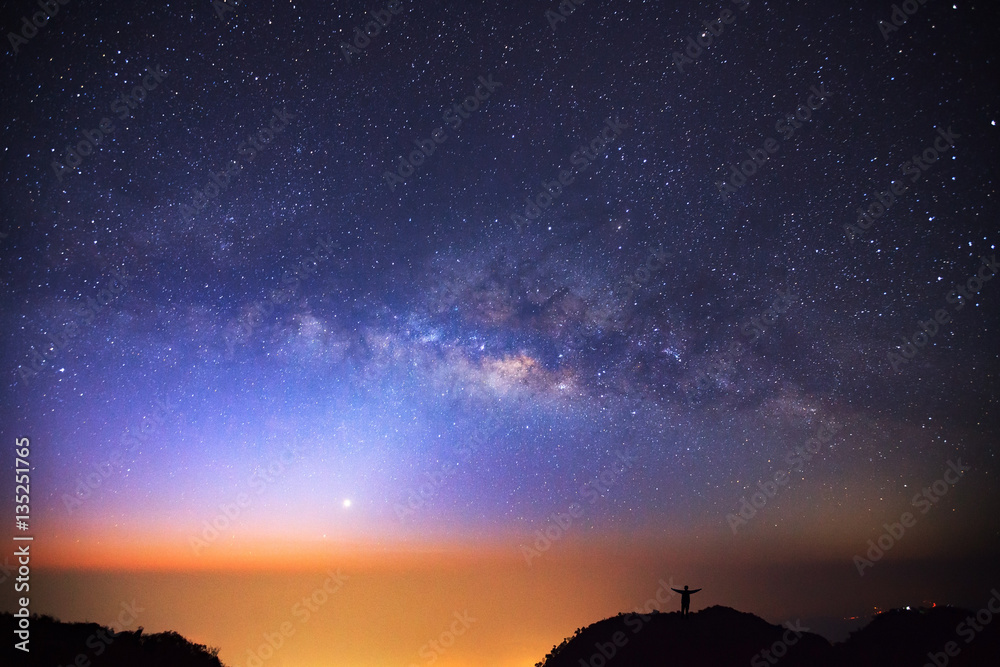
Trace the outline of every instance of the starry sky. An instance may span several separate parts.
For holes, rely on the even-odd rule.
[[[426,625],[372,659],[364,634],[343,637],[355,652],[338,664],[425,664],[417,649],[468,600],[509,594],[493,632],[485,621],[438,664],[531,665],[572,630],[648,597],[660,575],[706,587],[703,604],[727,604],[780,621],[799,610],[832,618],[903,603],[977,603],[998,580],[977,564],[1000,552],[997,507],[997,283],[997,95],[996,8],[987,2],[929,2],[893,23],[893,3],[621,1],[491,3],[402,1],[367,3],[68,3],[38,28],[22,21],[39,7],[26,1],[5,4],[0,197],[1,432],[32,439],[32,519],[40,566],[52,572],[43,610],[74,620],[112,618],[128,576],[208,576],[204,591],[236,573],[342,568],[358,583],[337,602],[339,614],[385,613],[363,584],[410,591],[390,606]],[[237,630],[247,607],[266,609],[284,587],[264,584],[239,614],[198,619],[167,603],[147,621],[222,646],[227,665],[247,663]],[[908,510],[917,524],[862,575],[855,558]],[[951,462],[967,470],[922,512],[914,497],[945,477]],[[304,635],[272,664],[322,664]],[[833,581],[846,597],[825,607],[805,592]],[[196,585],[144,583],[149,608],[171,588]],[[758,592],[781,581],[781,602],[758,603]],[[87,608],[67,594],[74,585],[91,592]]]

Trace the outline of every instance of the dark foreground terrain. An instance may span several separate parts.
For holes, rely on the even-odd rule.
[[[980,625],[973,612],[950,607],[891,611],[876,616],[867,626],[855,632],[844,642],[833,644],[793,620],[781,626],[771,624],[754,615],[715,605],[684,618],[678,613],[644,615],[622,614],[580,629],[551,652],[537,667],[766,667],[771,665],[813,667],[997,667],[1000,663],[1000,620]],[[223,667],[212,648],[190,642],[174,632],[144,634],[142,629],[117,633],[96,623],[65,623],[47,616],[32,616],[30,654],[12,648],[16,619],[8,612],[0,615],[0,630],[6,638],[1,664],[52,667],[70,666]]]
[[[223,667],[213,651],[203,645],[191,643],[175,632],[144,634],[141,627],[133,631],[113,632],[110,628],[94,623],[65,623],[48,616],[32,616],[30,620],[30,641],[28,654],[13,647],[19,640],[15,634],[16,620],[11,613],[1,613],[0,618],[0,630],[4,638],[4,645],[0,651],[0,665],[40,667],[181,667]]]
[[[843,643],[831,644],[824,638],[809,631],[793,620],[783,626],[773,625],[754,615],[715,605],[684,618],[678,613],[643,615],[621,614],[578,630],[576,634],[552,650],[536,667],[763,667],[774,665],[785,667],[924,667],[997,667],[1000,663],[1000,619],[985,626],[978,623],[973,612],[950,607],[891,611],[878,615],[865,627],[853,633]]]

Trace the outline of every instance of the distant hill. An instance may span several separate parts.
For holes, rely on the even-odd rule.
[[[845,642],[832,644],[793,621],[783,626],[773,625],[754,615],[715,605],[684,618],[679,613],[621,614],[582,628],[550,652],[536,667],[765,667],[925,667],[997,667],[1000,663],[1000,619],[985,625],[966,623],[972,612],[950,607],[891,611],[878,615],[865,627],[852,633]],[[93,623],[64,623],[48,616],[32,616],[30,654],[13,649],[15,620],[11,613],[0,613],[0,631],[8,638],[2,652],[11,658],[0,660],[0,664],[46,667],[85,665],[96,667],[224,667],[216,656],[217,650],[193,643],[174,632],[144,634],[143,629],[112,634],[109,628]]]
[[[577,630],[576,634],[552,650],[536,667],[768,667],[775,664],[784,667],[920,667],[933,663],[927,653],[937,654],[938,667],[997,667],[1000,663],[1000,622],[986,626],[968,641],[970,633],[957,634],[956,629],[972,612],[948,607],[907,611],[897,610],[879,615],[866,627],[851,634],[845,642],[832,644],[793,621],[785,626],[773,625],[754,615],[714,605],[684,619],[679,612],[647,615],[620,614]],[[951,657],[945,653],[947,642],[954,642]]]
[[[934,665],[927,653],[943,654],[949,642],[954,642],[958,655],[950,658],[947,654],[937,656],[938,666],[958,667],[988,665],[994,667],[1000,666],[1000,617],[984,627],[975,622],[976,614],[967,610],[951,607],[935,607],[934,609],[894,610],[878,615],[865,627],[851,634],[845,642],[836,645],[841,663],[861,667],[908,665],[922,667],[925,663]],[[973,617],[973,627],[965,620]],[[982,628],[981,632],[974,631],[974,627]]]
[[[2,652],[8,659],[0,660],[0,664],[46,667],[85,665],[99,667],[224,667],[216,656],[217,649],[209,649],[204,645],[191,643],[175,632],[144,634],[141,627],[134,631],[112,632],[109,628],[93,623],[65,623],[48,616],[31,616],[29,653],[14,649],[15,635],[15,619],[10,612],[0,613],[0,633],[4,638]]]

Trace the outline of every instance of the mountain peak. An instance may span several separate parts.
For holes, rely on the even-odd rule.
[[[963,645],[956,657],[950,657],[950,667],[996,665],[1000,652],[1000,634],[995,627],[986,629],[966,648],[956,633],[956,626],[971,613],[951,607],[914,610],[896,610],[879,615],[866,627],[854,633],[843,643],[833,644],[795,619],[778,626],[749,613],[723,606],[711,606],[685,617],[679,612],[643,614],[623,613],[577,630],[576,634],[553,649],[536,667],[643,667],[648,665],[718,667],[766,667],[779,664],[783,667],[868,667],[920,666],[929,660],[928,655],[944,651],[950,640]]]

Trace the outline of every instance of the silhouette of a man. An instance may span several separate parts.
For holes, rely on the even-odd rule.
[[[690,596],[695,593],[696,593],[703,589],[689,590],[689,586],[685,585],[683,590],[674,589],[672,588],[673,591],[681,594],[681,609],[683,617],[688,617],[690,614]]]

